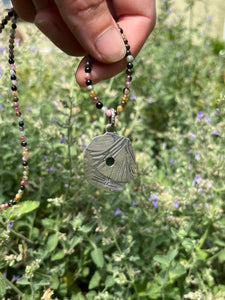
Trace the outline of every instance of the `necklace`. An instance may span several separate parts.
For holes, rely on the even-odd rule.
[[[1,34],[10,19],[12,23],[11,26],[9,42],[9,61],[8,59],[10,70],[10,77],[12,85],[11,88],[11,92],[12,96],[13,106],[15,110],[18,123],[19,127],[20,137],[20,141],[22,148],[22,157],[23,175],[22,179],[20,183],[20,187],[17,192],[13,200],[11,200],[8,202],[0,205],[0,209],[7,209],[12,206],[18,203],[22,197],[27,183],[29,173],[28,158],[28,149],[27,144],[26,137],[24,133],[24,120],[20,109],[19,102],[17,85],[16,68],[14,60],[14,54],[15,36],[17,27],[16,22],[17,16],[14,10],[10,10],[6,16],[5,16],[0,24],[0,32]]]
[[[133,176],[136,170],[135,155],[131,143],[129,139],[118,135],[116,131],[115,121],[118,116],[124,109],[128,102],[131,85],[133,69],[133,61],[134,59],[130,51],[130,47],[122,29],[118,24],[118,28],[122,36],[126,49],[126,55],[127,65],[125,85],[123,92],[121,103],[115,108],[107,109],[99,99],[92,84],[91,75],[92,66],[90,55],[88,58],[85,65],[85,75],[86,83],[92,102],[96,104],[96,108],[102,111],[108,119],[108,123],[105,129],[105,134],[93,138],[85,151],[84,158],[84,169],[85,175],[89,183],[99,188],[102,188],[107,191],[115,191],[121,188],[125,184],[129,182]]]
[[[91,75],[92,68],[91,57],[88,56],[85,66],[85,77],[87,88],[92,101],[96,106],[96,108],[102,111],[108,119],[104,134],[93,138],[85,151],[84,158],[84,172],[89,183],[94,185],[99,188],[102,188],[108,191],[114,191],[120,188],[125,184],[129,182],[136,170],[136,165],[134,152],[130,140],[117,134],[116,129],[115,122],[119,115],[127,104],[129,96],[131,85],[133,69],[133,57],[130,51],[130,47],[122,29],[117,25],[122,36],[126,49],[126,58],[127,62],[126,79],[121,102],[116,109],[113,108],[107,109],[99,99],[92,84]],[[7,209],[20,201],[24,192],[27,182],[29,173],[28,158],[28,150],[26,138],[24,131],[24,120],[20,109],[17,85],[16,68],[14,60],[14,53],[15,37],[17,25],[16,26],[17,15],[12,8],[2,20],[0,24],[0,34],[11,19],[11,26],[9,42],[9,59],[11,86],[13,104],[16,114],[17,120],[19,125],[20,141],[22,148],[22,154],[23,176],[20,183],[20,187],[13,200],[0,205],[0,210]]]

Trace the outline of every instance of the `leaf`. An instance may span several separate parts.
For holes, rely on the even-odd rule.
[[[70,248],[69,248],[68,252],[70,252],[82,241],[82,237],[74,237],[71,242]]]
[[[55,233],[55,234],[50,235],[48,239],[46,247],[48,251],[48,252],[52,252],[56,247],[58,243],[59,237],[59,233]]]
[[[196,255],[199,260],[205,260],[206,259],[208,255],[206,251],[199,249],[196,250]]]
[[[154,260],[159,263],[163,265],[168,266],[169,264],[168,260],[166,255],[157,255],[153,257]]]
[[[98,287],[101,279],[101,278],[100,274],[97,270],[92,277],[89,283],[88,289],[89,287],[89,289],[93,289],[97,287]]]
[[[9,220],[12,220],[16,218],[16,217],[20,217],[20,216],[31,212],[38,208],[40,204],[38,201],[24,201],[26,202],[22,202],[4,211],[3,212],[4,216]]]
[[[52,256],[51,261],[54,261],[59,260],[63,258],[64,258],[65,254],[66,253],[62,250],[59,251],[55,254]]]
[[[113,286],[115,282],[114,278],[112,277],[114,276],[107,276],[105,283],[105,287],[107,288]]]
[[[169,264],[170,263],[171,263],[178,253],[179,252],[175,249],[170,249],[172,250],[169,250],[166,256],[167,256]]]
[[[220,261],[225,261],[225,249],[221,251],[218,257]]]
[[[97,248],[95,249],[91,252],[91,256],[93,261],[97,266],[97,267],[102,268],[104,264],[104,259],[103,252],[101,248]]]
[[[6,284],[5,278],[1,272],[0,273],[0,295],[2,298],[5,294],[7,285]]]

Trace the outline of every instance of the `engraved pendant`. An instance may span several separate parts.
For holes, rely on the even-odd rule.
[[[99,188],[102,188],[107,191],[114,191],[130,181],[134,174],[136,170],[135,156],[134,153],[133,148],[129,139],[119,135],[115,132],[107,132],[103,135],[94,137],[90,143],[85,151],[84,158],[84,169],[85,175],[89,183]]]

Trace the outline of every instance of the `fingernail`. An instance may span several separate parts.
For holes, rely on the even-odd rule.
[[[99,53],[104,60],[111,63],[114,62],[118,61],[124,58],[126,52],[125,48],[124,43],[120,34],[115,28],[111,27],[107,29],[102,33],[98,36],[95,42],[95,45]]]

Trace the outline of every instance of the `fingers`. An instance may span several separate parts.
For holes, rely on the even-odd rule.
[[[12,3],[15,10],[20,17],[24,20],[29,22],[33,22],[36,14],[36,11],[34,6],[32,2],[33,1],[25,0],[12,0]]]
[[[125,0],[124,1],[116,0],[111,8],[111,11],[115,18],[117,19],[120,26],[123,30],[127,38],[129,44],[131,48],[131,52],[134,57],[138,54],[144,43],[153,29],[156,21],[155,2],[154,0],[142,0],[142,3],[138,2],[135,0],[129,0],[130,5],[127,5]],[[103,64],[93,60],[92,69],[92,81],[95,83],[103,79],[108,79],[121,72],[125,68],[126,64],[126,59],[124,59],[119,62],[111,64]],[[76,80],[80,86],[85,86],[84,60],[82,61],[77,70],[76,75]]]
[[[97,60],[102,62],[109,63],[120,61],[125,54],[125,48],[116,24],[109,10],[105,0],[54,0],[64,21],[68,27],[84,49],[93,57]]]

